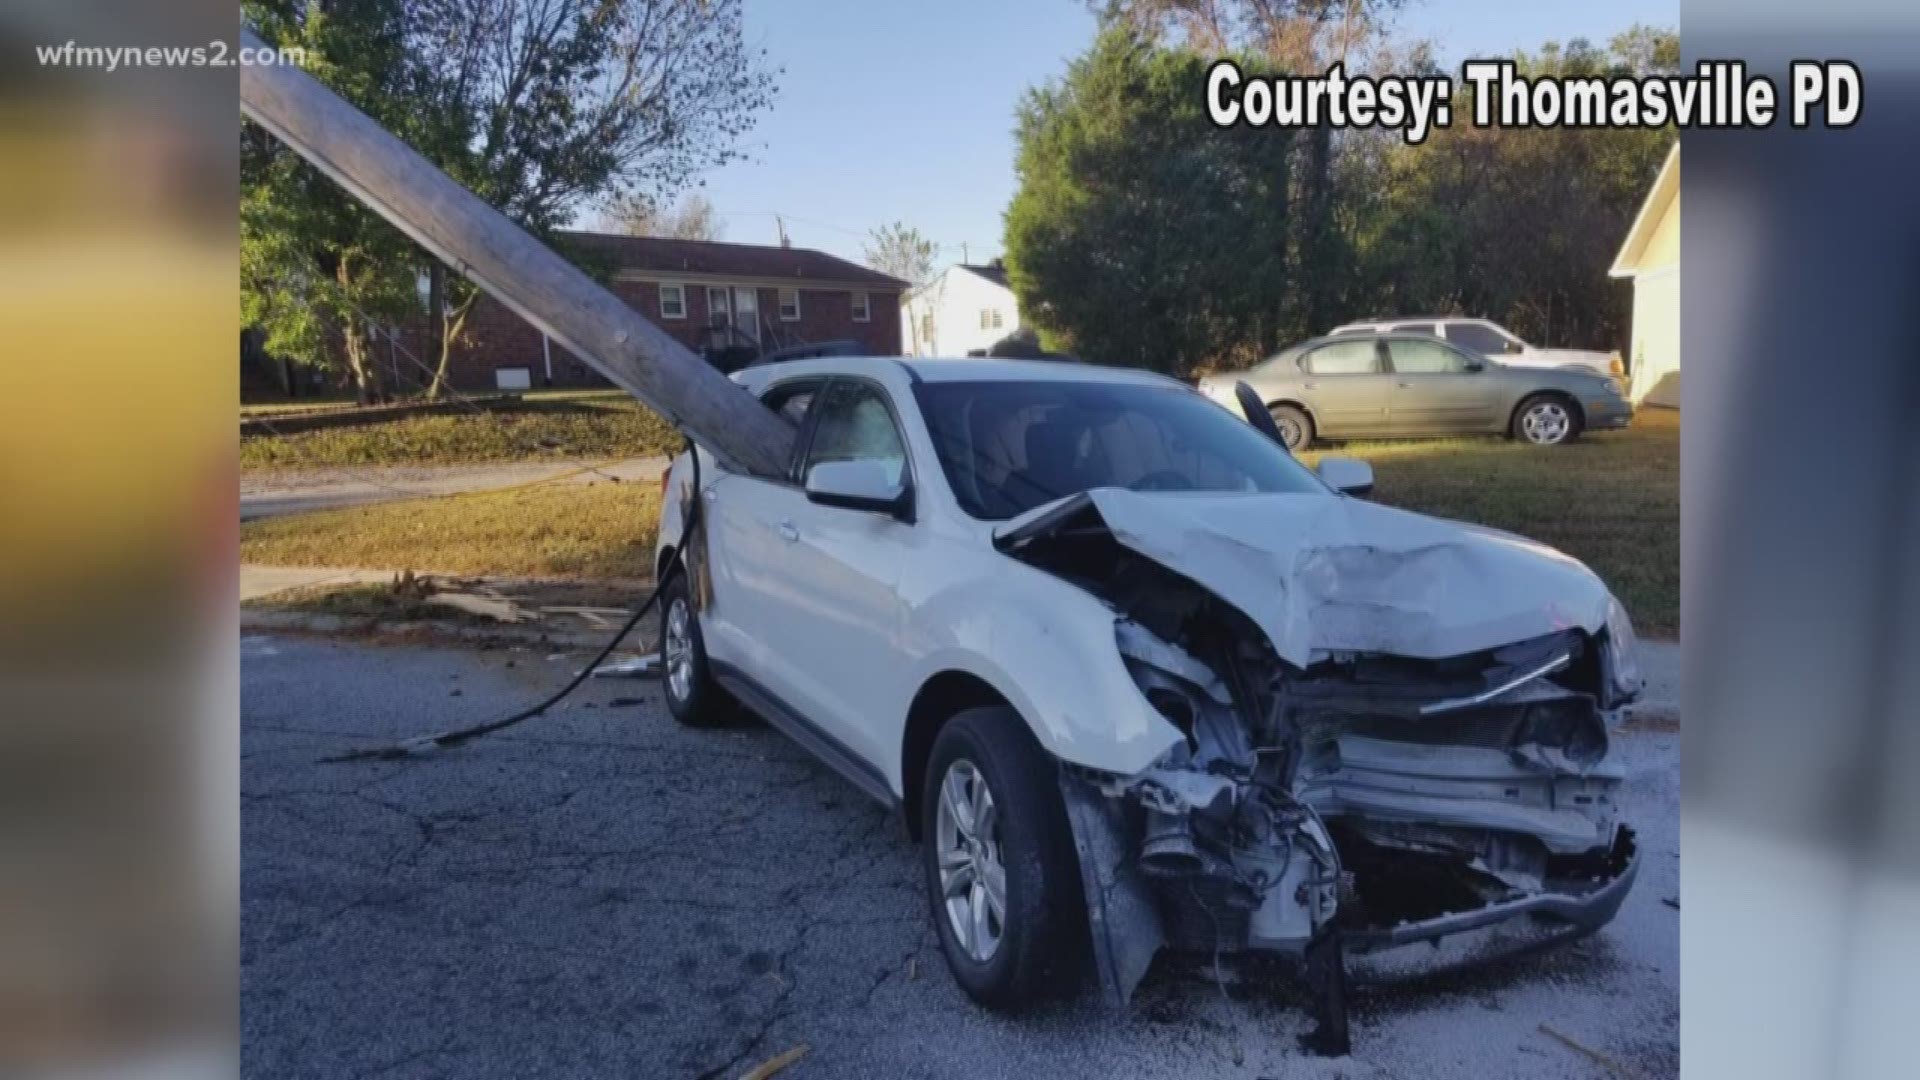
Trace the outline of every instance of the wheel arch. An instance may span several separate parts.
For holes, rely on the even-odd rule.
[[[1009,697],[975,672],[950,668],[935,673],[924,681],[916,692],[908,710],[902,738],[900,768],[902,792],[902,810],[909,836],[917,842],[921,837],[919,807],[926,779],[926,766],[939,731],[953,717],[969,709],[984,707],[1003,707],[1020,713]]]

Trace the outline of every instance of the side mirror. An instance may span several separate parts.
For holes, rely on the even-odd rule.
[[[1373,471],[1368,463],[1356,459],[1343,457],[1324,457],[1319,464],[1317,471],[1321,479],[1330,487],[1344,494],[1360,496],[1370,494],[1374,487]]]
[[[818,462],[807,471],[804,487],[807,498],[817,504],[856,510],[885,513],[905,520],[910,519],[912,505],[911,488],[896,479],[894,469],[873,460]]]

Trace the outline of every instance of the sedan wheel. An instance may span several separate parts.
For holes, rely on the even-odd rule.
[[[1578,420],[1565,402],[1556,398],[1541,397],[1530,400],[1522,406],[1516,422],[1517,434],[1527,442],[1537,445],[1557,445],[1574,437],[1578,431]]]
[[[1296,451],[1304,448],[1312,441],[1314,433],[1311,421],[1303,411],[1290,405],[1281,404],[1270,407],[1269,412],[1285,446],[1290,451]]]
[[[971,761],[963,758],[954,760],[943,777],[936,817],[936,842],[942,900],[954,938],[971,959],[983,963],[991,959],[999,945],[1006,919],[1006,881],[995,805],[990,787]]]

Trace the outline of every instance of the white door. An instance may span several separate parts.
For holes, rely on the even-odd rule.
[[[758,307],[757,289],[741,287],[733,290],[733,311],[736,325],[747,338],[757,343],[760,339],[760,325]]]
[[[766,631],[765,613],[776,594],[786,593],[787,547],[776,526],[786,516],[790,498],[797,490],[788,480],[770,480],[726,472],[715,467],[704,495],[705,526],[713,542],[708,544],[712,597],[701,618],[710,658],[742,669],[776,693],[783,691],[778,673],[787,662]],[[765,391],[763,400],[800,426],[823,382],[817,378],[782,381]]]
[[[914,549],[914,525],[886,513],[825,506],[809,502],[797,488],[784,498],[785,512],[775,524],[787,547],[786,594],[771,605],[783,678],[790,681],[791,702],[854,755],[882,769],[898,755],[897,736],[900,718],[874,715],[871,690],[886,674],[904,626],[904,611],[898,590],[903,562]],[[863,380],[843,378],[832,382],[818,404],[813,438],[802,471],[826,461],[877,460],[903,478],[911,476],[904,441],[883,387]]]

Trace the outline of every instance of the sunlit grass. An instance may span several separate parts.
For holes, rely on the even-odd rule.
[[[241,560],[268,565],[342,567],[541,577],[636,578],[650,576],[658,515],[657,484],[594,483],[538,486],[509,491],[401,502],[259,520],[242,524]]]
[[[466,464],[561,458],[595,459],[670,453],[681,447],[680,437],[667,422],[622,391],[561,391],[530,394],[515,403],[490,405],[483,413],[465,410],[445,414],[414,416],[358,426],[244,438],[240,445],[241,466],[247,470]]]

